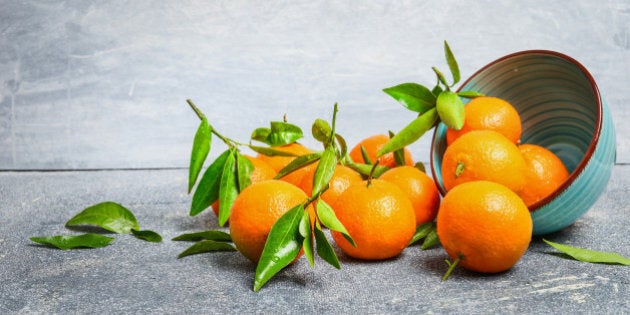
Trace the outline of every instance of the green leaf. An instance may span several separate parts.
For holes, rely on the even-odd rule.
[[[444,85],[447,89],[448,90],[449,85],[446,80],[446,79],[441,71],[439,71],[436,67],[432,67],[432,69],[435,73],[437,75],[438,81]]]
[[[336,133],[335,134],[335,138],[338,144],[340,152],[339,156],[344,157],[342,156],[346,156],[347,152],[348,149],[346,140],[340,135]]]
[[[458,83],[460,79],[460,71],[456,60],[447,42],[448,41],[444,41],[444,46],[445,56],[451,72],[453,77],[453,83],[450,85],[452,86]]]
[[[304,239],[303,243],[303,247],[304,253],[311,266],[314,266],[313,242],[309,213],[308,211],[304,211],[304,213],[300,222],[299,229],[300,234]]]
[[[208,123],[206,118],[204,116],[197,130],[194,138],[190,161],[188,193],[190,193],[195,184],[207,156],[210,150],[211,144],[211,128]]]
[[[271,132],[271,130],[270,128],[266,128],[263,127],[255,129],[252,133],[251,138],[253,140],[254,140],[262,142],[266,142],[266,140],[269,136]]]
[[[437,97],[443,90],[439,84],[437,84],[432,90],[432,92],[435,96],[437,99]]]
[[[426,168],[424,164],[425,163],[420,162],[416,162],[413,166],[424,173],[426,173]]]
[[[404,83],[399,85],[383,89],[383,91],[392,97],[408,109],[420,113],[424,113],[435,106],[436,97],[429,89],[422,85],[415,83]]]
[[[366,164],[372,165],[373,163],[373,162],[369,156],[369,155],[366,149],[362,144],[360,147],[361,153],[362,159],[363,157],[363,162]]]
[[[237,172],[238,192],[240,192],[251,184],[251,175],[254,169],[254,166],[251,161],[238,152],[236,153],[237,157],[236,161],[237,167]]]
[[[331,230],[339,232],[354,246],[356,245],[353,239],[352,239],[344,225],[339,221],[335,214],[334,210],[325,202],[321,199],[319,199],[316,204],[316,212],[320,222],[326,227]]]
[[[587,249],[570,246],[553,242],[543,239],[544,242],[553,247],[559,250],[565,254],[579,261],[593,263],[613,264],[626,265],[630,265],[630,258],[625,257],[617,253],[613,252],[606,252]]]
[[[434,222],[429,222],[427,223],[421,224],[416,227],[416,231],[413,236],[412,239],[409,244],[410,245],[414,244],[420,240],[426,237],[431,231],[436,229],[436,226]]]
[[[346,166],[365,176],[369,176],[372,170],[373,166],[373,165],[358,163],[347,163]],[[376,169],[374,172],[373,177],[376,178],[380,177],[383,173],[390,169],[389,167],[381,165],[377,165]]]
[[[161,242],[162,240],[162,236],[157,233],[153,231],[149,230],[138,230],[132,229],[131,231],[132,233],[136,238],[144,240],[150,242]]]
[[[281,178],[296,170],[307,166],[314,163],[320,159],[322,153],[312,153],[308,154],[302,155],[294,159],[287,165],[278,172],[274,178],[277,179]]]
[[[221,179],[219,191],[219,210],[218,223],[221,227],[228,221],[233,203],[238,195],[238,180],[236,172],[236,159],[237,151],[232,150],[227,158],[221,175]]]
[[[384,145],[378,152],[378,156],[381,156],[387,153],[395,151],[404,147],[416,141],[429,130],[433,127],[438,118],[437,112],[434,107],[425,113],[419,116],[406,126]]]
[[[425,250],[438,245],[439,244],[440,244],[439,238],[436,229],[432,229],[427,235],[424,240],[423,244],[422,244],[420,249]]]
[[[329,242],[326,236],[319,225],[320,224],[316,224],[314,231],[316,243],[316,248],[318,255],[327,262],[336,268],[341,270],[341,266],[337,256],[335,253],[333,248]]]
[[[254,291],[258,291],[263,285],[277,273],[293,261],[298,255],[303,243],[303,238],[299,231],[299,226],[303,216],[304,208],[304,204],[299,204],[287,212],[272,226],[256,269],[254,285]]]
[[[332,146],[328,146],[323,152],[318,165],[314,173],[313,180],[312,194],[315,195],[319,193],[322,188],[328,184],[334,173],[336,168],[337,160],[336,154]]]
[[[130,233],[132,229],[139,229],[138,223],[134,215],[131,211],[119,204],[114,202],[101,202],[103,203],[96,204],[87,208],[69,220],[66,224],[67,227],[82,225],[91,225],[100,227],[111,232],[123,234]]]
[[[467,91],[461,91],[457,93],[459,97],[472,98],[485,96],[485,94],[478,92],[470,90],[465,90]]]
[[[438,96],[436,108],[439,116],[442,122],[448,127],[455,130],[459,130],[463,127],[465,119],[465,113],[464,106],[460,98],[457,93],[448,91],[444,91]]]
[[[255,146],[251,144],[247,146],[254,151],[261,154],[268,156],[278,156],[293,157],[298,156],[294,153],[288,152],[268,147]]]
[[[231,155],[230,151],[226,150],[218,157],[215,160],[206,170],[201,179],[193,195],[189,216],[194,216],[211,206],[219,197],[220,180],[225,163],[229,155]]]
[[[394,152],[394,158],[396,166],[402,166],[406,165],[404,150],[404,148],[402,148],[395,151]],[[396,135],[391,131],[389,131],[389,133],[390,139],[394,137]]]
[[[208,230],[204,231],[191,233],[186,233],[178,236],[172,239],[174,241],[191,241],[210,240],[224,242],[231,242],[232,240],[230,234],[217,230]]]
[[[330,139],[332,130],[331,127],[327,121],[317,118],[319,119],[316,119],[312,126],[312,134],[314,138],[318,141],[322,143],[326,146],[328,143]]]
[[[211,240],[203,240],[194,244],[178,255],[178,259],[187,256],[196,254],[212,252],[221,251],[236,251],[236,248],[232,245],[224,242],[220,242]]]
[[[36,243],[52,246],[62,250],[65,250],[77,248],[98,248],[106,246],[114,240],[114,238],[98,234],[88,233],[87,234],[77,235],[62,235],[38,237],[29,237],[30,240]]]
[[[303,137],[303,133],[300,127],[286,122],[272,121],[270,124],[270,132],[265,142],[266,143],[271,146],[281,146],[290,144],[295,142]]]

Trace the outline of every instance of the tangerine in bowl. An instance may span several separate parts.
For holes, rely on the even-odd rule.
[[[460,89],[475,91],[505,100],[515,107],[521,118],[522,130],[520,144],[529,143],[539,145],[553,152],[563,163],[569,172],[569,176],[555,191],[528,207],[533,218],[533,235],[542,235],[558,231],[572,224],[590,209],[604,191],[609,180],[616,158],[615,132],[610,110],[603,100],[595,80],[585,67],[573,58],[559,52],[544,50],[529,50],[514,53],[495,60],[482,68],[469,78]],[[447,146],[446,136],[447,127],[441,123],[434,130],[431,149],[431,171],[441,194],[445,196],[446,192],[441,172],[443,156]]]

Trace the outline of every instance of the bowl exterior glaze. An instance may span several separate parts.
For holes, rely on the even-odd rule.
[[[607,105],[603,102],[596,84],[589,72],[579,62],[568,56],[552,51],[535,50],[519,52],[501,58],[485,66],[464,83],[460,90],[471,90],[505,99],[515,107],[521,116],[523,128],[521,143],[531,143],[543,146],[555,153],[563,162],[571,174],[569,178],[557,191],[535,204],[530,209],[534,225],[533,234],[538,235],[552,233],[570,225],[587,212],[602,194],[609,180],[616,156],[615,132],[611,114]],[[440,124],[435,128],[431,151],[431,166],[434,177],[441,193],[446,194],[441,173],[442,156],[446,148],[446,125]]]

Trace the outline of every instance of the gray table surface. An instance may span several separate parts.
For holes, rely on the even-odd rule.
[[[497,275],[482,275],[458,269],[447,282],[440,282],[446,256],[441,247],[424,251],[412,246],[396,259],[379,262],[360,262],[339,253],[343,269],[337,270],[318,259],[314,269],[303,259],[281,272],[258,293],[252,291],[255,266],[237,253],[205,254],[176,259],[188,245],[169,240],[182,233],[218,228],[215,217],[209,212],[189,218],[190,196],[186,194],[187,168],[191,142],[198,120],[185,104],[186,97],[197,101],[217,129],[238,140],[246,140],[253,129],[286,116],[307,131],[315,117],[329,118],[335,101],[340,104],[338,129],[351,144],[368,135],[399,129],[413,117],[380,90],[402,82],[434,83],[431,65],[446,69],[442,54],[442,41],[446,38],[457,56],[464,79],[492,60],[516,51],[530,49],[552,49],[574,57],[592,73],[613,113],[617,138],[617,163],[605,192],[591,210],[570,227],[545,237],[561,243],[630,255],[628,218],[630,182],[630,116],[628,87],[630,62],[630,3],[624,0],[596,1],[379,1],[278,1],[259,3],[252,1],[0,1],[0,298],[0,313],[504,313],[630,313],[630,267],[584,263],[560,257],[537,237],[516,267]],[[40,246],[27,240],[32,236],[70,233],[63,224],[84,207],[107,200],[119,202],[134,211],[142,228],[155,230],[164,236],[164,242],[153,245],[123,234],[106,248],[63,251]],[[429,140],[427,136],[409,147],[417,161],[429,160]],[[223,150],[216,141],[210,159]]]

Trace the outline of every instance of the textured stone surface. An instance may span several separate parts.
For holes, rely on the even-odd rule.
[[[381,1],[355,1],[344,3],[333,1],[109,1],[0,1],[0,169],[41,169],[185,167],[197,119],[184,103],[190,97],[203,108],[216,128],[237,139],[246,140],[254,128],[286,116],[307,131],[315,117],[330,118],[333,103],[340,102],[339,130],[351,144],[371,134],[401,129],[414,116],[380,91],[386,87],[409,81],[432,85],[435,81],[431,65],[446,70],[441,41],[448,39],[458,59],[464,79],[491,61],[509,53],[529,49],[548,49],[566,53],[584,64],[592,72],[614,114],[619,137],[619,162],[630,163],[629,127],[629,112],[623,109],[630,101],[627,90],[630,64],[630,3],[624,0],[598,1],[470,1],[452,0],[435,2]],[[429,137],[410,147],[417,160],[428,161]]]
[[[522,259],[509,271],[494,275],[482,275],[457,269],[448,281],[441,283],[440,278],[446,269],[444,250],[439,248],[423,251],[417,246],[410,247],[396,259],[379,262],[363,262],[350,259],[338,252],[343,268],[338,271],[318,258],[313,269],[304,258],[281,272],[256,294],[252,290],[255,266],[236,252],[201,254],[180,259],[175,257],[189,245],[169,240],[182,233],[218,228],[213,214],[207,211],[194,218],[187,215],[190,201],[186,193],[186,169],[153,171],[49,172],[0,172],[0,284],[0,313],[288,313],[504,313],[627,313],[630,309],[630,267],[584,263],[559,257],[554,249],[535,239]],[[64,228],[64,223],[85,207],[106,200],[118,201],[134,212],[142,228],[155,230],[163,235],[165,240],[158,244],[144,242],[127,235],[112,235],[117,239],[105,248],[64,251],[43,247],[27,240],[32,236],[77,233]],[[545,237],[551,240],[576,246],[618,252],[630,257],[627,196],[630,185],[630,166],[617,166],[605,193],[589,212],[567,229]]]

